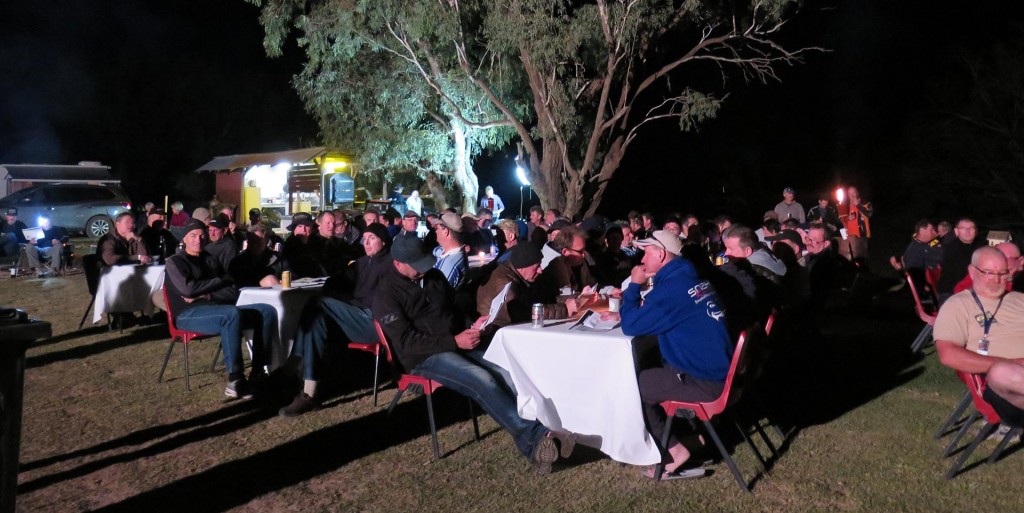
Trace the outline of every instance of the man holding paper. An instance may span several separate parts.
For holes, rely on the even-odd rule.
[[[29,245],[26,250],[27,259],[30,267],[36,269],[38,277],[44,277],[50,275],[61,267],[63,254],[63,244],[69,240],[67,231],[63,227],[52,226],[48,218],[41,218],[39,227],[35,230],[34,237],[28,239]],[[43,268],[40,260],[49,259],[49,272]]]
[[[531,319],[531,305],[540,302],[533,284],[541,272],[542,251],[530,242],[522,242],[512,248],[509,260],[499,265],[477,292],[477,310],[480,315],[490,317],[481,332],[481,340],[484,345],[490,342],[497,330],[509,325],[527,322]],[[576,314],[577,304],[574,299],[569,299],[563,304],[554,303],[544,305],[544,319],[563,319]]]

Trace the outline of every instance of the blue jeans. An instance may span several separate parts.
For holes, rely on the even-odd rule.
[[[237,307],[233,305],[210,305],[197,306],[186,310],[176,317],[175,324],[179,329],[208,334],[220,334],[224,360],[230,380],[240,379],[244,374],[243,360],[241,345],[243,329],[254,329],[252,364],[253,370],[262,369],[265,364],[273,331],[278,325],[277,311],[271,306],[264,304],[254,304]]]
[[[325,359],[328,350],[329,328],[328,321],[340,327],[347,340],[337,341],[333,346],[341,347],[350,342],[372,342],[378,339],[370,311],[333,298],[318,298],[310,301],[303,310],[293,348],[293,356],[303,358],[304,370],[303,379],[316,381],[319,377],[318,368]]]
[[[525,420],[518,415],[516,398],[506,381],[507,372],[495,365],[483,359],[483,351],[474,350],[465,352],[448,352],[432,355],[414,368],[412,373],[437,381],[459,393],[473,399],[503,428],[511,434],[517,447],[524,456],[531,458],[534,447],[550,431],[538,421]]]

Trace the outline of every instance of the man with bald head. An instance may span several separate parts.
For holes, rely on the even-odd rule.
[[[934,328],[935,343],[941,362],[952,369],[973,374],[988,374],[988,381],[984,397],[995,409],[1005,423],[1016,426],[1024,425],[1024,293],[1006,291],[1006,283],[1011,274],[1006,257],[1000,250],[985,246],[974,251],[968,271],[972,279],[972,288],[952,295],[941,307]]]

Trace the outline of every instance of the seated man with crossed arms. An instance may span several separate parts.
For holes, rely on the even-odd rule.
[[[987,374],[987,384],[983,397],[992,406],[1007,425],[1024,426],[1024,294],[1017,292],[1007,292],[1005,284],[1010,275],[1006,257],[997,249],[985,246],[974,250],[968,272],[973,282],[971,289],[954,294],[942,306],[937,317],[933,334],[940,361],[946,366],[959,371],[977,374]]]

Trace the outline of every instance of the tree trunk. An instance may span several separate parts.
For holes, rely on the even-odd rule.
[[[434,210],[438,212],[448,208],[447,195],[447,190],[445,189],[443,181],[436,174],[427,174],[426,179],[426,185],[434,201]]]
[[[605,155],[601,166],[601,170],[597,177],[596,189],[590,197],[589,205],[586,212],[586,216],[591,216],[595,214],[602,201],[604,192],[610,180],[621,164],[621,161],[625,153],[625,137],[620,135],[613,140],[609,146],[608,152]]]
[[[462,212],[476,214],[476,202],[479,192],[479,182],[472,168],[467,145],[466,129],[458,120],[452,119],[451,124],[455,154],[455,160],[453,174],[456,186],[460,189],[462,198]]]

